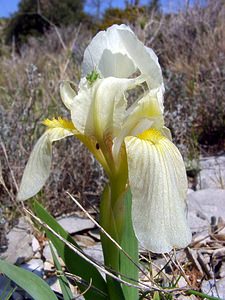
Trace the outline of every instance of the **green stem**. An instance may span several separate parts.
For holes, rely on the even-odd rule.
[[[187,293],[185,294],[198,296],[204,299],[215,300],[222,300],[222,299],[217,297],[211,296],[208,295],[194,290],[189,290],[185,292]]]
[[[109,185],[107,185],[104,190],[101,201],[100,210],[100,224],[114,240],[119,241],[119,237],[117,227],[115,216],[112,205],[111,196],[112,196],[111,189]],[[102,232],[101,239],[104,257],[105,266],[109,268],[111,272],[115,273],[119,272],[119,254],[120,256],[119,250],[113,242],[106,236]],[[125,300],[120,283],[111,277],[107,276],[107,282],[109,298],[111,300]]]

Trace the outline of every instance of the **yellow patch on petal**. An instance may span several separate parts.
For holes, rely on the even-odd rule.
[[[72,121],[64,119],[60,117],[56,118],[51,119],[53,120],[47,119],[45,119],[42,123],[49,128],[61,128],[71,131],[76,130],[76,129]]]
[[[191,233],[188,227],[186,216],[186,207],[185,202],[187,187],[187,181],[184,163],[181,154],[174,144],[157,129],[149,129],[135,137],[130,136],[125,138],[125,144],[127,156],[129,184],[132,194],[132,215],[134,230],[138,239],[145,248],[154,252],[159,253],[168,252],[175,247],[178,248],[187,246],[191,239]]]
[[[153,144],[158,144],[164,139],[166,139],[166,137],[162,135],[162,133],[158,130],[154,128],[150,128],[152,129],[149,129],[143,132],[137,136],[139,139],[147,141],[152,143]]]

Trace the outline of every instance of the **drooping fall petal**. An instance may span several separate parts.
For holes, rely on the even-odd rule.
[[[22,201],[32,197],[33,196],[38,193],[45,183],[50,173],[51,164],[52,156],[52,143],[68,136],[72,135],[76,132],[72,123],[62,119],[56,119],[52,120],[47,120],[44,122],[49,128],[39,139],[35,145],[32,151],[24,171],[18,194],[17,199]]]
[[[134,229],[138,239],[143,246],[147,249],[157,253],[169,252],[174,247],[178,248],[187,246],[191,239],[191,234],[188,227],[185,212],[185,201],[187,186],[186,174],[183,160],[178,150],[172,142],[161,134],[161,132],[155,129],[150,129],[136,137],[129,137],[125,138],[125,142],[127,154],[128,164],[129,181],[132,194],[132,214]]]

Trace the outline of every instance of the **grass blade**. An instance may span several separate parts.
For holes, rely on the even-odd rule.
[[[63,299],[66,300],[71,300],[73,299],[73,295],[71,290],[69,286],[69,283],[66,277],[63,273],[62,268],[59,262],[56,254],[50,242],[50,246],[53,259],[56,269],[60,273],[61,273],[58,277],[61,289],[63,295]]]

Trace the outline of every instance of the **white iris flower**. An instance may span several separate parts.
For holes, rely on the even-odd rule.
[[[169,251],[175,247],[185,247],[191,241],[191,234],[187,224],[185,209],[185,200],[187,188],[186,174],[183,160],[176,146],[172,143],[169,130],[164,126],[163,111],[163,99],[164,87],[161,69],[156,55],[152,49],[146,47],[137,38],[131,29],[124,25],[114,25],[107,30],[99,32],[93,39],[85,51],[82,69],[82,77],[77,95],[68,82],[62,83],[60,90],[62,99],[65,105],[71,112],[72,122],[61,119],[45,120],[44,124],[49,127],[35,146],[25,169],[17,199],[24,200],[33,196],[41,189],[49,175],[51,166],[52,142],[71,135],[78,137],[89,149],[102,165],[110,179],[114,180],[123,178],[129,184],[132,194],[132,216],[134,229],[137,237],[142,245],[151,251],[160,253]],[[138,86],[142,86],[143,94],[127,109],[127,91],[133,89]]]

